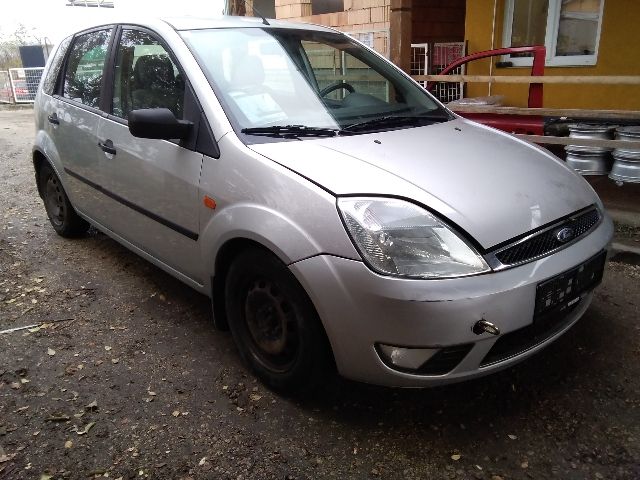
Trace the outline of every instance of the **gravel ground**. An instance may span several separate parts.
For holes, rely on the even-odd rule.
[[[514,368],[477,381],[426,390],[395,390],[372,387],[335,379],[321,395],[303,401],[276,396],[254,380],[240,363],[229,334],[212,330],[207,300],[97,231],[72,242],[54,235],[36,191],[29,156],[33,133],[31,111],[0,111],[0,330],[27,325],[41,326],[0,335],[0,479],[92,478],[227,479],[385,478],[420,479],[460,478],[481,479],[559,478],[564,479],[640,479],[640,266],[611,262],[589,312],[569,333],[541,353]]]

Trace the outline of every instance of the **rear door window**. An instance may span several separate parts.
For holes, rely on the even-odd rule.
[[[63,92],[64,97],[91,107],[99,108],[104,67],[106,59],[111,29],[106,29],[87,33],[77,36],[71,48],[67,62],[67,67],[65,72]]]

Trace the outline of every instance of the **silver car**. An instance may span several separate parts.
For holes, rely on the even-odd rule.
[[[389,386],[430,386],[476,377],[503,369],[532,355],[567,331],[584,314],[601,279],[614,228],[596,194],[581,177],[544,149],[456,116],[386,59],[346,35],[325,27],[246,18],[184,18],[99,25],[64,39],[50,59],[35,101],[37,135],[32,153],[38,189],[53,227],[62,236],[80,236],[92,225],[211,299],[215,326],[230,329],[241,357],[264,383],[279,390],[304,390],[320,384],[335,369],[346,378]]]

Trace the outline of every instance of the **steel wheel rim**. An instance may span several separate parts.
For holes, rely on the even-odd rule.
[[[299,344],[297,315],[291,304],[278,287],[271,281],[264,279],[256,279],[250,285],[244,300],[244,321],[248,335],[252,355],[264,366],[272,371],[283,372],[289,369],[294,363],[297,357]]]
[[[62,226],[66,212],[65,210],[64,193],[58,180],[53,174],[48,176],[45,189],[45,203],[47,212],[52,222],[57,226]]]

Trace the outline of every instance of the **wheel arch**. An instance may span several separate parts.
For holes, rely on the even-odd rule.
[[[33,162],[36,185],[40,198],[43,198],[43,194],[40,183],[39,178],[40,172],[43,165],[46,164],[50,165],[55,170],[51,163],[46,156],[42,151],[38,149],[34,149],[32,153],[32,162]]]
[[[267,253],[274,255],[282,260],[282,259],[266,246],[255,240],[244,237],[236,237],[228,240],[217,250],[214,262],[214,273],[211,279],[211,292],[212,310],[215,326],[220,330],[228,330],[228,326],[224,293],[226,279],[230,267],[239,254],[248,249],[254,248],[263,250]]]

